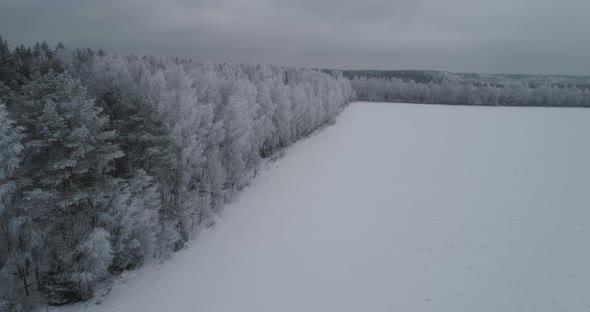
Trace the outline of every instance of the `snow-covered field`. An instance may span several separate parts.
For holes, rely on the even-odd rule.
[[[192,245],[161,266],[153,265],[127,276],[101,305],[89,303],[68,308],[103,312],[126,311],[284,312],[409,311],[590,311],[590,109],[464,107],[375,103],[354,103],[340,115],[336,124],[289,149],[281,160],[270,164],[226,211],[213,228],[202,233]]]

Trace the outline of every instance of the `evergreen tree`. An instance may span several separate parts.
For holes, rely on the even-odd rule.
[[[17,71],[14,57],[11,52],[7,41],[2,39],[0,35],[0,83],[2,83],[8,88],[15,88],[18,84],[18,79],[20,75]]]
[[[174,158],[174,144],[168,126],[161,120],[155,107],[149,99],[138,94],[123,95],[119,88],[109,85],[98,97],[97,104],[109,116],[111,121],[110,128],[116,132],[115,142],[119,145],[125,155],[117,160],[114,174],[120,177],[130,177],[139,169],[145,170],[148,174],[158,177],[160,182],[173,183],[168,176],[176,174],[176,166]]]
[[[0,101],[0,285],[4,285],[0,291],[0,310],[2,310],[3,305],[14,304],[14,298],[10,298],[9,288],[16,282],[12,275],[15,269],[8,260],[8,256],[11,249],[8,238],[9,234],[9,220],[8,216],[13,215],[13,211],[11,203],[12,194],[16,191],[17,187],[18,170],[21,164],[23,147],[21,144],[23,137],[22,128],[16,126],[14,122],[8,114],[4,105]]]
[[[0,102],[0,217],[6,211],[12,194],[17,189],[17,172],[21,164],[23,147],[21,143],[23,136],[23,127],[17,127],[8,114],[5,105]]]
[[[115,176],[127,179],[135,179],[145,176],[155,177],[156,190],[159,195],[157,212],[160,216],[162,223],[176,222],[179,217],[177,212],[178,200],[178,173],[177,154],[169,128],[161,119],[155,107],[150,99],[135,93],[126,95],[118,88],[112,85],[106,87],[99,95],[97,103],[111,119],[110,129],[116,132],[114,142],[124,151],[124,156],[115,161],[116,169],[112,172]],[[177,234],[167,231],[167,237],[161,237],[168,242],[177,240]]]
[[[5,286],[0,288],[0,311],[4,304],[9,305],[15,304],[13,296],[8,289],[14,289],[15,284],[26,281],[26,276],[19,276],[18,280],[13,277],[13,272],[18,270],[10,260],[9,256],[13,248],[9,239],[10,217],[16,215],[11,200],[18,186],[18,175],[22,160],[23,147],[21,143],[23,136],[21,127],[16,126],[14,121],[10,117],[6,109],[5,105],[0,102],[0,284]],[[28,293],[27,284],[19,284],[25,287]]]
[[[68,74],[50,73],[24,86],[18,105],[19,122],[26,127],[25,154],[18,197],[14,205],[15,211],[12,220],[10,238],[14,243],[14,262],[19,263],[32,263],[36,266],[45,258],[49,258],[49,273],[45,280],[46,286],[61,289],[71,300],[82,299],[88,294],[78,278],[85,274],[82,270],[87,255],[79,252],[83,240],[99,226],[100,205],[110,196],[105,191],[112,183],[110,172],[113,168],[113,161],[123,155],[120,149],[113,143],[114,131],[104,131],[109,120],[86,94],[86,90],[79,81]]]

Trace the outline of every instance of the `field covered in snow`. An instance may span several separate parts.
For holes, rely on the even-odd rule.
[[[100,305],[89,303],[67,309],[103,312],[126,311],[241,311],[245,312],[360,311],[590,311],[590,164],[590,109],[434,106],[379,103],[352,103],[339,117],[337,123],[287,150],[284,157],[268,166],[225,212],[213,228],[203,232],[191,246],[160,266],[149,266],[120,280],[115,291]]]

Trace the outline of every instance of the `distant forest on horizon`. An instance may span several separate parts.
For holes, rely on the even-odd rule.
[[[321,69],[322,71],[331,72],[336,71],[341,72],[347,79],[353,79],[356,77],[361,77],[381,79],[393,79],[412,80],[417,83],[441,83],[445,81],[484,82],[526,82],[531,84],[552,83],[563,86],[565,85],[590,86],[590,75],[544,74],[508,73],[487,73],[465,72],[457,72],[434,70],[408,70],[386,69],[350,69],[346,70],[334,69]]]
[[[502,74],[453,73],[444,71],[418,70],[323,70],[329,73],[338,72],[350,80],[358,100],[371,101],[461,105],[512,106],[574,107],[590,107],[590,76],[556,75]]]

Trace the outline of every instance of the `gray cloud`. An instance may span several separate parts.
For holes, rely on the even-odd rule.
[[[559,2],[544,0],[498,0],[494,1],[454,0],[291,0],[52,0],[3,0],[0,4],[0,33],[14,44],[47,40],[51,45],[61,41],[70,46],[126,50],[161,55],[175,55],[204,60],[257,63],[269,63],[313,67],[393,69],[431,69],[474,72],[510,72],[576,74],[590,74],[590,42],[587,37],[590,21],[586,16],[590,9],[590,0],[567,0]]]

